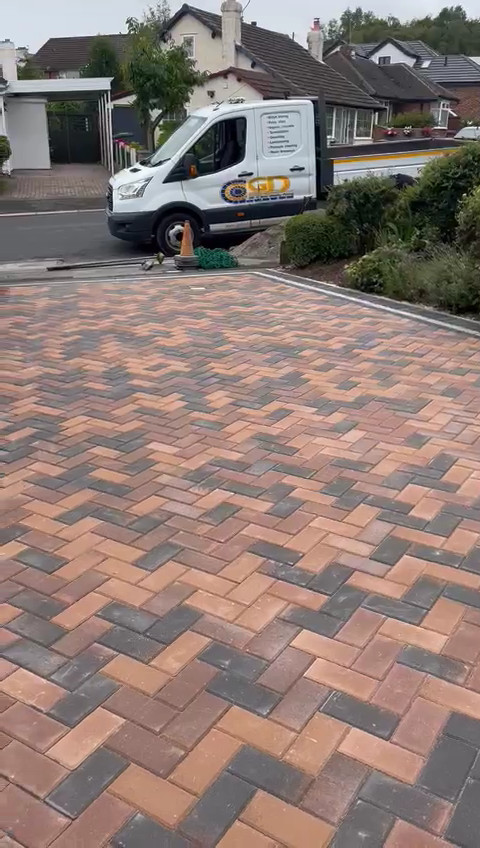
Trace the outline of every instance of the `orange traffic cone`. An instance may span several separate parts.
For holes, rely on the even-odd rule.
[[[198,268],[199,264],[198,257],[194,254],[192,229],[189,221],[187,220],[184,224],[184,226],[180,254],[174,257],[175,266],[179,269],[194,268]]]

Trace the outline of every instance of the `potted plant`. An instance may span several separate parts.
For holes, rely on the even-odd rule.
[[[389,138],[395,137],[397,136],[397,132],[395,128],[391,127],[389,127],[384,131],[384,135]]]
[[[432,133],[432,129],[430,126],[426,126],[421,129],[421,133],[423,137],[428,138],[432,137],[433,131]]]
[[[409,126],[405,126],[403,129],[403,135],[407,137],[411,137],[413,134],[413,128],[410,124]]]

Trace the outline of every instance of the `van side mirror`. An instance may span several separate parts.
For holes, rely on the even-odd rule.
[[[191,179],[198,177],[198,172],[197,159],[193,153],[187,153],[184,157],[183,163],[185,171],[186,177]]]

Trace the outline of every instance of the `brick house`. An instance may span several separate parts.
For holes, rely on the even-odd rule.
[[[447,89],[456,101],[453,108],[455,115],[464,120],[480,121],[480,65],[472,58],[462,54],[454,55],[441,55],[421,41],[405,41],[389,38],[379,43],[350,44],[356,55],[366,59],[378,66],[385,67],[404,64],[416,72],[427,81]],[[325,60],[344,48],[345,42],[337,39],[325,52]]]
[[[447,128],[451,107],[456,105],[457,101],[454,93],[426,77],[414,67],[401,63],[379,65],[360,55],[351,46],[343,45],[341,49],[326,55],[325,62],[331,67],[356,84],[385,106],[383,113],[378,113],[377,123],[383,126],[388,126],[392,119],[400,114],[413,113],[434,114],[436,127]]]

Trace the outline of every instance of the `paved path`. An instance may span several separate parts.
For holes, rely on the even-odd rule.
[[[254,277],[236,277],[9,291],[7,307],[10,358],[4,380],[11,405],[6,424],[8,468],[1,593],[0,775],[0,845],[33,848],[167,847],[174,848],[358,848],[477,848],[480,828],[480,343],[475,339]]]

